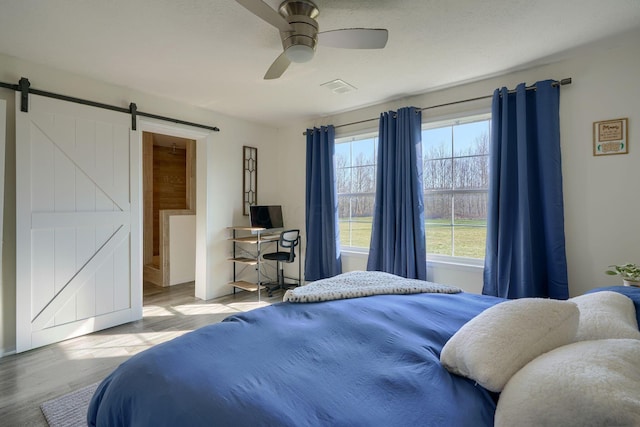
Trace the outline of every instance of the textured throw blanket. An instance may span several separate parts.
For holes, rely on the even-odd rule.
[[[363,297],[384,294],[446,293],[450,294],[463,292],[460,288],[414,279],[408,279],[388,273],[373,271],[353,271],[329,278],[316,281],[308,285],[288,290],[283,297],[283,301],[298,303],[316,302]]]

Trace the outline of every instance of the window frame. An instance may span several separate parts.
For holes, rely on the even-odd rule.
[[[353,133],[335,138],[335,145],[370,139],[374,139],[378,140],[374,144],[374,156],[372,165],[374,168],[374,188],[372,192],[360,193],[348,192],[350,193],[337,193],[336,196],[337,200],[339,196],[347,196],[351,197],[356,196],[371,196],[375,200],[377,172],[377,144],[379,140],[379,134],[378,130],[370,129]],[[369,247],[346,246],[341,244],[341,252],[355,253],[368,255],[369,251]],[[334,163],[336,174],[336,180],[338,175],[337,168],[337,154]],[[338,219],[338,228],[340,225],[340,219]],[[355,222],[350,220],[349,223]],[[348,168],[352,168],[355,166],[351,166]]]
[[[489,120],[489,139],[491,136],[491,108],[487,107],[482,109],[457,113],[444,116],[435,116],[423,121],[421,127],[421,132],[426,130],[442,128],[447,126],[462,125],[487,120]],[[429,253],[427,247],[427,261],[455,265],[484,266],[484,258],[474,258],[459,256]],[[453,189],[444,189],[432,190],[432,194],[449,194],[453,195],[457,194],[488,193],[488,190],[478,189]],[[452,217],[451,222],[448,226],[441,226],[452,229],[452,249],[455,241],[454,233],[456,226],[455,221],[455,212],[453,208],[451,213]],[[471,156],[455,156],[452,146],[451,157],[445,159],[451,159],[452,163],[455,163],[455,159],[473,157]],[[425,217],[425,230],[427,221]],[[426,190],[422,192],[426,196]],[[469,225],[458,225],[464,227]],[[452,139],[452,144],[456,143]]]
[[[471,123],[484,120],[491,120],[491,108],[489,106],[479,109],[459,112],[451,114],[429,117],[426,121],[424,117],[421,126],[421,131],[459,124]],[[457,267],[466,266],[474,268],[484,266],[484,258],[473,258],[458,256],[435,254],[426,252],[427,263],[434,264],[448,265]],[[380,137],[377,129],[368,128],[340,135],[335,138],[335,145],[361,140]],[[363,257],[367,256],[369,252],[369,248],[341,245],[341,252],[355,255],[359,257]],[[455,190],[439,190],[451,194],[457,193],[484,192],[486,190],[476,189]],[[341,196],[348,195],[371,195],[375,197],[375,191],[372,193],[340,193]],[[377,172],[377,149],[374,155],[374,164]],[[337,178],[337,159],[334,163],[336,170],[336,180]],[[461,157],[454,157],[452,152],[452,159]],[[450,227],[456,227],[453,223]],[[489,138],[491,129],[489,127]]]

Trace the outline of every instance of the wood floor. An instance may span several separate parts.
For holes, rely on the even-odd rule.
[[[199,300],[194,297],[194,284],[190,283],[164,288],[145,283],[143,319],[138,321],[15,355],[0,358],[0,425],[9,427],[18,426],[47,426],[39,406],[43,402],[101,380],[121,363],[136,353],[205,325],[217,322],[231,314],[269,305],[282,300],[282,291],[275,291],[272,297],[267,297],[264,291],[262,295],[262,302],[257,302],[257,294],[241,291],[236,294],[208,301]]]

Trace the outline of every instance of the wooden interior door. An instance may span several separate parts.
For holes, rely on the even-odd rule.
[[[141,216],[139,199],[141,182],[139,139],[136,132],[130,130],[131,117],[126,114],[34,95],[29,95],[29,113],[20,112],[19,91],[16,95],[16,260],[16,317],[16,351],[19,352],[142,318],[142,289],[140,228]]]

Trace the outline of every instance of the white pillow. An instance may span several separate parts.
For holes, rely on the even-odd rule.
[[[576,304],[572,302],[538,298],[524,298],[504,302],[489,308],[468,322],[453,335],[443,348],[440,359],[444,367],[450,372],[470,378],[491,391],[500,392],[513,374],[539,355],[560,346],[573,342],[578,325],[579,311]]]
[[[640,426],[640,341],[629,339],[583,341],[561,347],[540,356],[528,364],[513,376],[500,395],[495,416],[495,426],[597,426]]]
[[[580,311],[580,319],[575,341],[622,338],[640,339],[635,307],[631,299],[617,292],[607,291],[600,291],[575,297],[568,300],[577,304]]]

